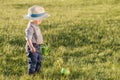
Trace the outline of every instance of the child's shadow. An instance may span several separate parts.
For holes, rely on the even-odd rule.
[[[27,66],[26,62],[27,61],[25,61],[21,58],[16,58],[16,60],[13,56],[12,58],[12,55],[8,55],[10,56],[6,56],[6,59],[5,57],[4,62],[6,63],[2,64],[1,69],[4,70],[3,73],[4,76],[14,76],[12,75],[21,76],[24,72],[25,74],[25,68],[23,67],[25,67],[26,64]],[[22,69],[24,68],[24,70]]]
[[[0,35],[0,47],[4,45],[3,44],[5,40],[5,39],[4,35]]]
[[[26,41],[24,41],[26,40],[17,36],[13,38],[9,41],[9,43],[10,45],[15,46],[23,47],[24,46]]]
[[[25,53],[23,49],[21,51],[20,48],[25,46],[25,41],[26,43],[25,39],[18,36],[14,36],[16,37],[12,37],[8,42],[10,45],[15,47],[16,48],[18,49],[14,49],[10,51],[10,54],[5,54],[1,57],[4,57],[4,62],[1,66],[3,73],[3,75],[7,76],[11,76],[15,75],[18,76],[22,75],[25,70],[22,69],[26,69],[21,67],[23,66],[24,68],[26,64],[27,66],[26,62],[27,63],[23,58],[22,56],[25,55],[22,53]]]

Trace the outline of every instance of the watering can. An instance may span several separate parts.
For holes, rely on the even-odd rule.
[[[49,48],[47,44],[45,44],[41,46],[42,54],[44,55],[48,55],[49,51],[50,52]]]

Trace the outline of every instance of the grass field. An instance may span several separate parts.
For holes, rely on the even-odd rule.
[[[120,0],[0,0],[0,80],[120,80]],[[42,31],[44,37],[44,41],[48,43],[50,47],[51,51],[48,56],[44,56],[43,64],[42,69],[42,73],[38,74],[34,77],[29,76],[27,73],[27,57],[25,51],[25,29],[27,25],[28,21],[23,19],[23,15],[27,13],[27,9],[31,6],[36,4],[43,6],[47,12],[51,15],[48,19],[44,20],[40,27]],[[71,74],[67,76],[65,76],[61,75],[60,71],[60,67],[69,67],[71,72]]]

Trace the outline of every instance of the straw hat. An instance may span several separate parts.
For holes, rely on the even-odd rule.
[[[37,5],[35,5],[31,7],[28,9],[28,14],[24,15],[24,19],[33,20],[42,20],[50,16],[49,14],[45,12],[44,8]]]

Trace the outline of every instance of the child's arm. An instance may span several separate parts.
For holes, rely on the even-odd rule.
[[[35,53],[36,51],[36,50],[33,45],[31,39],[28,39],[27,42],[29,46],[32,53]]]
[[[30,50],[33,54],[34,52],[35,54],[36,50],[33,45],[32,42],[32,37],[34,32],[32,26],[31,28],[29,23],[28,26],[25,31],[26,33],[26,37],[27,43],[30,48]]]

